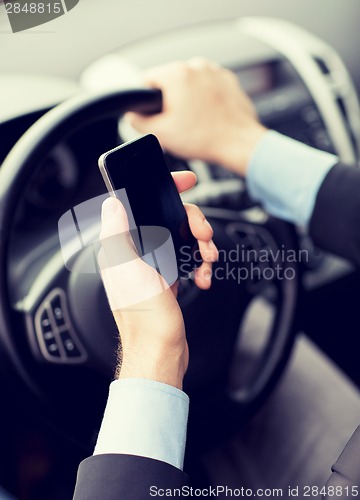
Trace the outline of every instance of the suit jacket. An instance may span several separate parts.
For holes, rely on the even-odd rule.
[[[347,259],[354,263],[358,267],[360,267],[360,169],[356,169],[339,163],[330,170],[323,182],[318,193],[310,223],[310,234],[315,243],[318,247],[331,252]]]
[[[143,500],[151,498],[150,487],[154,486],[165,489],[170,488],[180,488],[188,483],[188,477],[180,470],[163,462],[142,457],[136,456],[108,454],[90,457],[80,464],[75,492],[73,500]],[[317,246],[348,259],[360,267],[360,169],[355,169],[338,163],[329,172],[322,184],[318,193],[310,223],[310,233]]]
[[[115,454],[94,455],[83,461],[79,467],[76,486],[73,500],[147,500],[154,497],[151,493],[150,487],[159,489],[180,488],[188,483],[188,476],[180,470],[173,466],[160,461],[139,456]]]

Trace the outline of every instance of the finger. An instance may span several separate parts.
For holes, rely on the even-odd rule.
[[[127,215],[124,207],[118,199],[109,196],[104,202],[102,206],[102,224],[100,236],[100,240],[103,250],[99,264],[101,268],[108,267],[114,267],[138,258],[132,238],[129,231],[129,225]]]
[[[212,239],[213,235],[213,230],[202,211],[196,205],[188,204],[184,204],[188,215],[189,224],[193,235],[197,239],[202,260],[209,263],[218,261],[219,252],[216,246]]]
[[[137,113],[129,112],[124,115],[124,119],[129,122],[131,126],[137,130],[142,133],[148,133],[152,132],[157,131],[158,115],[144,115]]]
[[[201,289],[205,290],[209,289],[211,285],[212,273],[212,264],[207,262],[204,262],[200,267],[196,269],[195,274],[195,282],[197,286]]]
[[[197,240],[206,241],[210,241],[213,236],[213,230],[210,224],[207,220],[205,216],[200,209],[196,205],[185,203],[184,206],[187,213],[190,227],[192,233]]]
[[[199,240],[198,243],[200,252],[203,262],[212,263],[217,261],[219,256],[218,250],[212,239],[208,242]]]
[[[191,67],[202,70],[207,69],[212,69],[212,70],[221,68],[219,64],[213,61],[207,59],[203,57],[193,57],[188,60],[187,64]]]
[[[168,83],[169,79],[172,79],[177,77],[179,71],[186,66],[186,62],[178,60],[166,64],[153,67],[148,69],[143,72],[143,83],[148,86],[162,88],[164,83]]]
[[[178,172],[172,172],[172,175],[177,188],[179,193],[185,192],[186,191],[192,188],[196,184],[197,178],[195,174],[193,172],[189,171],[180,171]]]

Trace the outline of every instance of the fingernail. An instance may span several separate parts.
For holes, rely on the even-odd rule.
[[[102,212],[104,216],[112,216],[116,214],[118,212],[119,208],[119,204],[117,200],[115,198],[109,197],[103,203],[102,208]]]

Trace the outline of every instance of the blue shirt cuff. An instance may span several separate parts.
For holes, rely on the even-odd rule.
[[[172,465],[182,470],[186,443],[186,435],[189,405],[189,398],[185,393],[174,387],[158,382],[146,379],[121,379],[112,382],[107,403],[94,454],[128,454],[157,459]]]
[[[329,171],[338,161],[337,157],[331,154],[317,150],[285,136],[274,131],[268,131],[259,142],[252,157],[248,168],[247,183],[250,196],[255,200],[261,203],[266,211],[272,215],[299,225],[305,226],[309,223],[314,207],[318,191],[325,177]]]

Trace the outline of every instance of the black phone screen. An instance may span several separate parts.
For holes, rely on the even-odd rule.
[[[156,137],[150,134],[120,146],[104,156],[104,166],[114,192],[121,189],[125,189],[135,224],[139,228],[146,226],[155,226],[166,228],[171,233],[178,265],[179,275],[182,276],[191,271],[194,266],[193,255],[198,245],[190,230],[187,215],[170,172],[166,164],[161,147]]]

